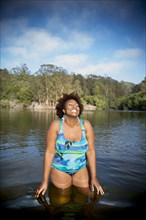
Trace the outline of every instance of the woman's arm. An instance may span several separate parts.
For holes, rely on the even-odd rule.
[[[90,122],[87,120],[85,120],[85,125],[86,137],[88,141],[88,146],[87,157],[89,165],[89,167],[91,178],[91,188],[93,192],[94,190],[94,186],[96,189],[98,194],[99,192],[102,196],[104,193],[104,192],[98,180],[96,174],[97,176],[96,171],[96,153],[94,143],[95,140],[94,133],[93,129]]]
[[[44,158],[43,172],[43,176],[41,184],[37,190],[36,191],[36,197],[38,197],[41,192],[44,195],[47,189],[48,185],[48,181],[51,168],[51,167],[53,160],[55,152],[56,140],[59,129],[59,124],[58,120],[54,120],[51,124],[47,132],[46,139],[46,148]]]

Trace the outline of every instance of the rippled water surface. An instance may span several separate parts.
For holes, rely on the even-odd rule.
[[[47,112],[16,111],[12,110],[1,110],[1,132],[0,155],[0,190],[2,211],[6,214],[11,211],[11,216],[16,217],[18,214],[27,218],[31,212],[33,218],[45,216],[47,220],[49,213],[49,218],[56,219],[90,219],[118,219],[120,215],[124,215],[128,210],[131,215],[132,213],[139,216],[145,202],[146,184],[146,112],[103,112],[85,112],[81,117],[90,120],[93,126],[95,134],[95,142],[97,162],[97,175],[105,191],[105,195],[99,198],[94,198],[97,196],[85,195],[77,189],[72,189],[63,196],[50,186],[45,198],[39,201],[33,196],[36,188],[41,181],[43,169],[43,158],[45,147],[45,137],[47,129],[52,121],[55,117],[55,113],[51,111]]]

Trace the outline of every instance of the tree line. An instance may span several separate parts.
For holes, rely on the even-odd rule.
[[[49,106],[55,106],[59,97],[60,98],[64,92],[65,93],[77,92],[80,96],[83,104],[90,104],[96,106],[96,110],[106,110],[110,109],[119,110],[135,110],[146,111],[146,77],[138,84],[122,81],[120,82],[111,78],[106,75],[104,77],[99,75],[91,74],[84,76],[80,74],[73,73],[69,74],[66,70],[61,67],[58,67],[51,64],[45,64],[41,65],[39,70],[32,74],[25,63],[23,65],[13,68],[9,71],[6,69],[0,69],[0,107],[5,107],[9,108],[9,102],[15,100],[19,103],[23,103],[24,107],[30,106],[32,102],[36,102],[40,104],[45,104]]]

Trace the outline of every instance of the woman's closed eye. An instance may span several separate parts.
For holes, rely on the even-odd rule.
[[[68,105],[66,106],[73,108],[71,107],[79,108],[79,105],[75,103],[76,104],[72,103],[68,103]]]

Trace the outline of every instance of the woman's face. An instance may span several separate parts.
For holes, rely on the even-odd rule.
[[[71,100],[66,101],[65,105],[65,109],[63,110],[66,115],[73,116],[78,116],[80,112],[80,109],[79,104],[73,99],[69,99]]]

